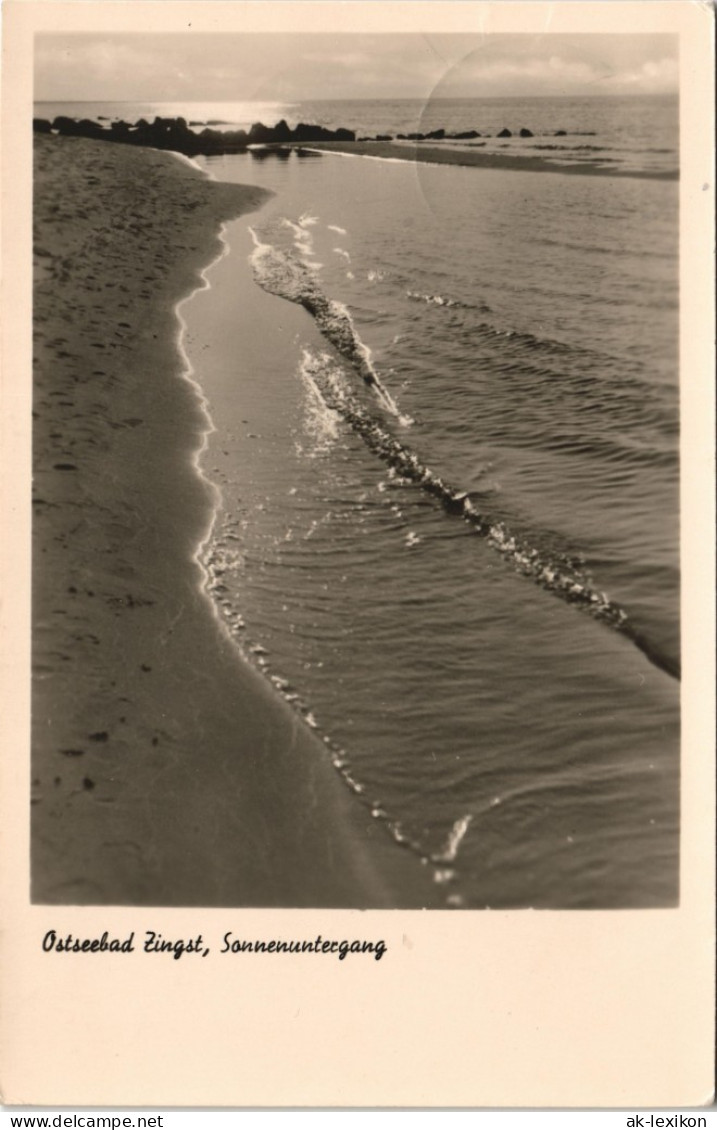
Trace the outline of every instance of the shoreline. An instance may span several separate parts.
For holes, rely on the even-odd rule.
[[[221,248],[213,260],[201,269],[197,283],[190,293],[179,299],[175,306],[174,311],[178,324],[177,339],[177,349],[182,362],[181,376],[191,387],[205,419],[206,426],[203,430],[200,443],[192,453],[192,463],[196,476],[205,486],[212,499],[205,529],[198,539],[192,559],[201,573],[200,587],[214,616],[220,622],[216,606],[208,589],[209,575],[203,563],[203,557],[206,547],[211,540],[222,500],[221,489],[205,472],[202,466],[202,459],[209,449],[210,437],[217,429],[210,410],[210,403],[198,379],[187,348],[188,323],[182,312],[183,308],[192,302],[198,293],[212,288],[207,275],[217,263],[229,254],[230,249],[226,237],[227,221],[223,221],[218,236]],[[207,180],[211,180],[208,171],[202,170],[187,158],[177,154],[200,171]]]
[[[679,180],[679,171],[654,172],[605,167],[597,162],[587,162],[571,165],[558,165],[541,158],[519,157],[508,154],[479,153],[466,150],[449,149],[423,143],[415,144],[408,142],[313,142],[305,146],[308,150],[345,156],[372,158],[382,160],[403,161],[425,164],[556,174],[671,181]],[[284,147],[296,148],[293,144]]]
[[[321,743],[244,660],[209,612],[199,557],[213,526],[212,492],[221,489],[196,473],[212,416],[184,349],[181,308],[223,251],[220,225],[263,204],[265,190],[218,183],[169,154],[72,138],[40,137],[36,142],[35,205],[33,627],[32,901],[49,904],[166,906],[419,907],[431,901],[430,883],[415,859],[399,851],[335,776]]]
[[[113,120],[107,129],[103,124],[107,119],[80,119],[60,115],[52,119],[33,118],[33,130],[38,133],[89,138],[113,143],[175,152],[189,158],[251,153],[264,156],[272,152],[287,159],[294,148],[301,157],[324,151],[389,160],[403,160],[436,165],[454,165],[505,170],[666,180],[679,180],[679,169],[636,169],[618,165],[610,158],[595,158],[564,163],[555,158],[493,151],[475,152],[496,139],[501,149],[507,147],[501,139],[561,138],[576,135],[563,129],[534,132],[523,127],[517,133],[504,128],[501,132],[484,134],[474,129],[452,132],[442,128],[425,133],[415,132],[392,134],[380,133],[373,137],[357,137],[355,129],[343,127],[329,128],[315,124],[298,123],[293,130],[284,118],[272,127],[256,121],[250,129],[220,130],[209,128],[209,122],[199,134],[193,129],[204,123],[187,121],[184,117],[155,118],[152,125],[143,118],[135,122]],[[539,148],[550,150],[562,147],[544,142]],[[577,131],[584,136],[595,136],[595,131]]]

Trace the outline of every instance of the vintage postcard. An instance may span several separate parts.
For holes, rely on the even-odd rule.
[[[4,934],[0,1084],[7,1105],[622,1107],[704,1105],[713,1099],[714,527],[712,8],[692,3],[7,3],[3,9],[3,524],[9,535],[3,569]]]

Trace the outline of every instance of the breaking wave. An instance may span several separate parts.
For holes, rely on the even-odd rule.
[[[479,509],[469,494],[449,483],[425,464],[420,457],[394,436],[383,422],[373,416],[353,392],[340,366],[327,353],[318,354],[305,350],[301,367],[302,379],[310,379],[328,408],[339,415],[377,456],[405,481],[413,483],[438,500],[445,510],[461,518],[521,574],[568,603],[576,605],[595,619],[627,636],[657,666],[675,676],[680,673],[672,659],[655,650],[632,625],[624,609],[604,592],[597,589],[581,563],[563,553],[547,553],[530,544],[529,540],[513,529],[499,516]]]
[[[342,417],[371,450],[398,474],[438,500],[444,509],[461,517],[519,572],[562,599],[583,609],[593,618],[625,634],[656,666],[679,678],[679,666],[673,658],[655,650],[633,626],[623,608],[595,586],[582,564],[566,554],[537,548],[528,537],[511,528],[502,516],[479,510],[468,493],[445,481],[389,431],[388,421],[375,417],[354,393],[339,365],[327,354],[314,355],[307,351],[301,364],[302,378],[318,391],[327,408]],[[321,333],[361,377],[386,413],[405,426],[414,422],[403,414],[375,370],[370,350],[360,338],[346,305],[326,297],[309,265],[289,253],[261,240],[254,229],[249,228],[255,246],[250,258],[256,283],[268,292],[303,306],[314,318]],[[506,350],[529,347],[532,353],[546,348],[551,353],[569,348],[561,343],[482,324],[474,330],[501,339]],[[409,292],[409,297],[436,305],[452,303],[438,295],[422,295]],[[303,232],[314,218],[305,216],[297,227]]]
[[[255,247],[250,259],[256,282],[268,292],[300,304],[313,316],[320,331],[342,356],[348,360],[364,381],[374,392],[384,408],[404,424],[412,422],[408,417],[402,416],[395,401],[380,379],[373,364],[370,350],[359,336],[348,308],[342,303],[328,299],[321,289],[310,267],[290,254],[260,240],[254,229],[249,228]]]
[[[466,309],[478,309],[484,313],[491,313],[491,308],[486,304],[482,302],[479,306],[456,299],[437,294],[424,294],[410,290],[407,290],[406,297],[410,300],[440,307]]]

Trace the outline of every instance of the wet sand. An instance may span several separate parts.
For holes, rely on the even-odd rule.
[[[585,161],[570,164],[548,159],[482,152],[475,149],[453,147],[449,142],[436,144],[407,142],[313,142],[303,148],[310,150],[332,152],[348,155],[411,161],[421,163],[446,164],[491,169],[583,175],[644,179],[677,180],[679,175],[673,171],[658,172],[613,168],[598,161]]]
[[[247,666],[221,627],[202,586],[195,552],[209,525],[214,495],[193,464],[208,423],[194,389],[183,377],[175,304],[198,284],[200,271],[220,253],[220,222],[260,207],[267,195],[260,189],[216,184],[170,154],[76,138],[36,137],[33,456],[33,901],[41,903],[192,906],[429,906],[433,894],[425,867],[394,844],[338,778],[321,743],[261,677]]]

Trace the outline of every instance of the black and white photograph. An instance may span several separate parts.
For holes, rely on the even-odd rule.
[[[209,905],[571,909],[673,906],[679,899],[679,764],[678,57],[676,35],[285,35],[41,35],[35,43],[35,115],[33,897],[44,902]]]
[[[444,5],[462,12],[419,29],[421,4],[385,5],[417,14],[380,27],[380,4],[125,5],[124,23],[101,4],[75,5],[68,19],[36,21],[25,132],[32,133],[31,371],[26,374],[31,482],[26,892],[33,921],[42,922],[43,962],[69,968],[72,948],[165,950],[184,971],[205,948],[238,962],[299,960],[334,943],[340,965],[382,977],[415,946],[400,916],[416,911],[444,933],[565,911],[578,932],[605,912],[679,915],[685,906],[686,796],[696,798],[690,758],[712,759],[712,746],[685,741],[685,653],[686,535],[694,526],[693,409],[685,410],[685,65],[678,4],[585,5],[586,10],[643,8],[645,19],[595,21],[546,15],[545,27],[495,14],[507,4]],[[148,910],[224,913],[220,934],[173,932]],[[256,9],[306,9],[268,29]],[[322,911],[325,929],[309,933],[291,913]],[[243,10],[247,21],[211,19],[210,8]],[[134,915],[131,935],[110,925],[119,912]],[[107,25],[78,12],[107,9]]]

